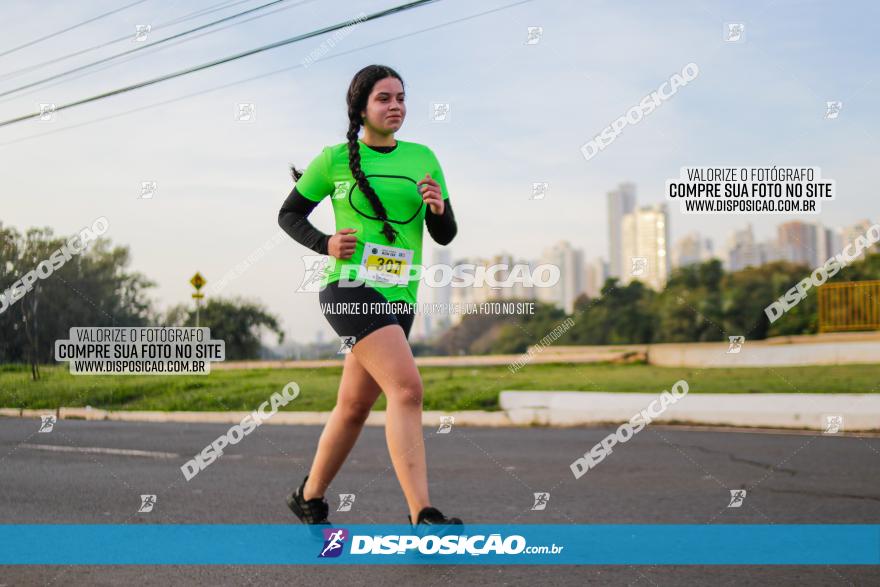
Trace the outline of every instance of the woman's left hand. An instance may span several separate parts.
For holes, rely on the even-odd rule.
[[[442,198],[442,193],[440,185],[426,173],[425,179],[418,182],[419,190],[425,203],[429,205],[432,212],[436,215],[442,215],[445,209],[445,204]]]

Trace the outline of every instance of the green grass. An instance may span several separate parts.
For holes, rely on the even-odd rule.
[[[880,365],[858,365],[768,368],[704,369],[659,367],[641,364],[625,365],[599,364],[541,364],[527,366],[512,375],[505,366],[481,367],[420,367],[425,389],[424,409],[429,410],[497,410],[499,390],[541,390],[638,392],[659,393],[681,378],[689,382],[690,393],[791,393],[877,393],[880,389]],[[82,407],[87,405],[104,409],[144,410],[243,411],[254,409],[289,382],[294,380],[301,389],[300,397],[283,409],[287,411],[329,411],[335,404],[342,367],[311,369],[266,369],[215,371],[206,376],[70,376],[67,365],[41,367],[42,380],[32,383],[27,366],[2,365],[0,369],[0,407],[31,408]],[[385,398],[381,395],[374,409],[385,409]]]

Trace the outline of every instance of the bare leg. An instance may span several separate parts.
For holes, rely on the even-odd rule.
[[[421,509],[430,505],[425,450],[422,426],[423,385],[411,349],[400,325],[388,325],[374,331],[354,346],[352,352],[385,393],[387,398],[386,419],[386,439],[390,455],[400,484],[406,498],[411,517],[414,524]]]
[[[354,354],[348,354],[345,359],[336,404],[320,437],[317,449],[303,494],[305,500],[322,496],[338,472],[358,438],[365,421],[381,390],[378,384],[362,366]]]

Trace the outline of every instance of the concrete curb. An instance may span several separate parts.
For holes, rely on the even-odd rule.
[[[615,347],[565,347],[561,350],[547,348],[536,352],[527,361],[532,364],[561,363],[586,363],[607,362],[623,364],[639,361],[646,361],[647,344],[640,347],[628,347],[619,349]],[[263,369],[310,369],[330,367],[343,368],[344,358],[337,359],[305,360],[274,360],[214,362],[211,366],[211,371]],[[414,358],[417,367],[472,367],[505,366],[513,364],[522,358],[523,354],[507,354],[503,355],[468,356],[418,356]]]
[[[880,394],[721,394],[689,394],[671,406],[653,421],[657,423],[752,428],[825,431],[826,426],[825,416],[843,415],[843,432],[880,431]],[[507,427],[548,426],[561,427],[619,424],[627,421],[660,397],[660,393],[561,392],[557,391],[501,391],[499,401],[502,411],[423,411],[423,426],[439,427],[443,416],[454,416],[454,426]],[[60,419],[74,419],[142,422],[219,423],[235,424],[251,412],[203,412],[111,411],[92,408],[62,408],[56,409],[34,409],[0,408],[0,416],[32,418],[53,414]],[[264,423],[279,425],[323,425],[331,412],[279,412]],[[365,423],[374,426],[385,426],[385,412],[372,412]]]
[[[786,344],[777,342],[753,341],[746,340],[738,352],[729,352],[729,343],[665,343],[651,345],[647,355],[648,363],[659,366],[672,367],[780,367],[857,364],[876,364],[880,359],[880,341],[872,340],[862,340],[830,343],[822,342],[815,342],[808,344]]]
[[[843,415],[843,431],[880,431],[880,394],[783,394],[777,393],[755,394],[714,393],[710,394],[688,394],[672,405],[653,421],[657,422],[773,428],[793,428],[825,431],[826,427],[826,416]],[[660,393],[561,392],[556,391],[501,391],[498,403],[514,425],[534,425],[567,426],[627,421],[660,397]]]
[[[749,367],[879,363],[880,359],[880,331],[872,332],[848,332],[774,337],[762,340],[747,340],[737,352],[730,352],[729,342],[627,344],[621,345],[569,345],[529,346],[525,354],[458,356],[416,356],[415,361],[418,367],[476,367],[513,365],[522,359],[529,364],[608,362],[618,364],[641,362],[662,366],[723,367]],[[211,370],[260,369],[308,369],[343,366],[344,354],[334,359],[308,360],[291,360],[227,361],[212,363]]]
[[[113,411],[91,408],[72,408],[62,407],[57,409],[34,409],[0,408],[0,417],[37,418],[44,415],[54,415],[60,419],[71,419],[140,422],[217,423],[237,424],[250,412],[231,411],[227,412],[180,411],[173,412],[153,411]],[[514,425],[504,412],[474,411],[449,412],[437,411],[423,411],[423,426],[440,427],[442,417],[454,416],[454,425],[468,426],[497,427]],[[328,419],[331,412],[285,412],[281,411],[263,422],[264,424],[287,425],[323,425]],[[372,412],[366,421],[366,425],[385,426],[385,412]]]

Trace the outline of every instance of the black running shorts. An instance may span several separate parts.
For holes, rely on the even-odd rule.
[[[415,305],[404,301],[390,302],[375,288],[362,283],[354,287],[342,287],[337,281],[327,284],[319,293],[319,301],[322,312],[335,332],[341,337],[355,337],[354,345],[375,330],[388,325],[399,324],[402,328],[407,339],[415,317]]]

